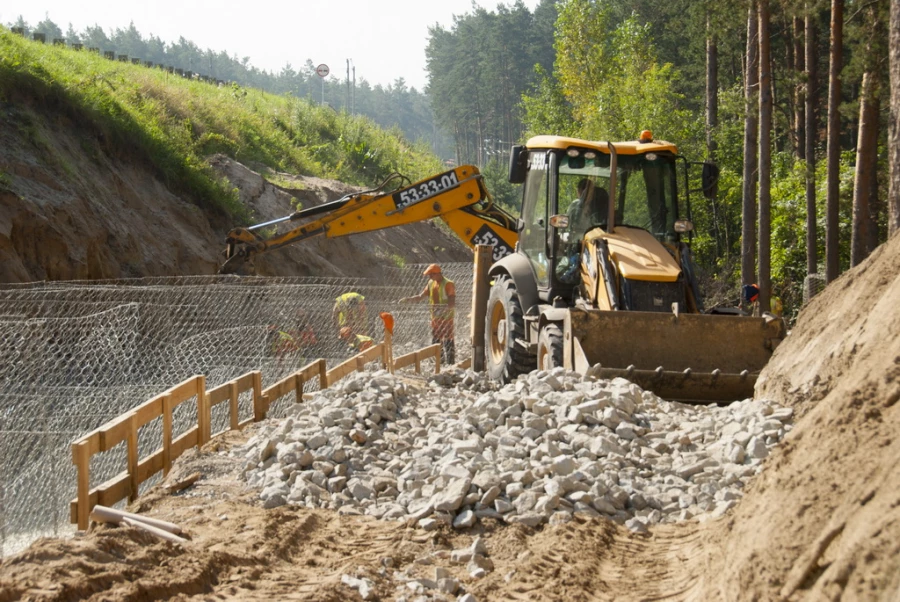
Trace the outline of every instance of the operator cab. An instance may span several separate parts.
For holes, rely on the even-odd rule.
[[[586,235],[598,228],[607,233],[614,232],[616,227],[636,228],[647,232],[661,243],[673,248],[679,245],[682,233],[690,231],[690,221],[679,219],[678,186],[676,169],[677,149],[670,143],[652,140],[652,134],[645,132],[640,141],[613,144],[552,136],[541,136],[531,139],[525,147],[519,147],[518,167],[511,160],[510,181],[525,182],[520,227],[519,248],[528,258],[534,270],[540,299],[547,304],[557,296],[571,302],[580,279],[582,244]]]

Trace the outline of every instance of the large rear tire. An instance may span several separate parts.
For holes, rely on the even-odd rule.
[[[485,356],[487,370],[491,378],[506,383],[513,381],[518,375],[526,373],[534,369],[536,365],[535,357],[516,341],[525,341],[525,330],[524,313],[520,303],[515,284],[509,276],[501,275],[496,278],[488,299],[485,324]]]
[[[554,323],[549,323],[541,331],[538,342],[537,365],[539,370],[550,370],[554,368],[563,366],[563,335],[562,331],[558,325]]]

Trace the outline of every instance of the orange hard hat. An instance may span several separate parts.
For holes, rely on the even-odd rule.
[[[347,338],[352,335],[352,330],[350,327],[346,326],[340,329],[339,334],[340,338]]]
[[[423,275],[428,276],[434,274],[441,274],[441,267],[437,264],[432,264],[427,267],[423,273]]]
[[[390,334],[393,334],[394,319],[391,313],[385,312],[381,312],[379,317],[383,320],[385,328]]]

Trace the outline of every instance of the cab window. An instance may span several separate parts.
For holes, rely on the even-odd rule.
[[[533,153],[529,159],[529,169],[526,182],[522,213],[523,227],[519,241],[519,248],[529,259],[535,272],[539,287],[549,287],[549,263],[546,255],[547,247],[547,237],[548,203],[547,184],[548,172],[546,162],[548,156],[544,153]]]

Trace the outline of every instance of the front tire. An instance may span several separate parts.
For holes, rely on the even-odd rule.
[[[536,366],[535,357],[516,341],[525,341],[525,328],[524,315],[514,282],[508,275],[501,275],[496,278],[488,299],[485,324],[485,357],[487,370],[490,377],[503,383],[511,382],[519,375],[531,371]]]
[[[563,366],[563,335],[562,331],[558,325],[554,323],[550,323],[542,329],[539,338],[538,344],[537,365],[539,370],[550,370],[554,368]]]

